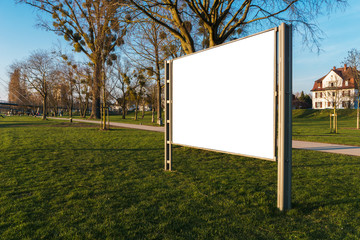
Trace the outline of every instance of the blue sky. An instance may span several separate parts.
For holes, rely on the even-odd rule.
[[[293,58],[293,93],[302,91],[309,92],[313,85],[314,80],[316,80],[328,73],[333,66],[340,67],[342,66],[342,62],[347,55],[347,52],[353,48],[360,49],[360,0],[349,0],[349,6],[343,11],[339,11],[329,16],[322,16],[317,19],[318,24],[325,34],[324,38],[321,42],[321,47],[322,51],[318,54],[307,49],[302,46],[299,36],[294,35]]]
[[[37,20],[36,12],[28,6],[17,4],[16,5],[14,0],[0,0],[0,76],[0,100],[7,100],[7,91],[2,80],[9,81],[8,68],[15,60],[22,60],[35,50],[40,49],[51,49],[53,45],[57,44],[58,40],[58,36],[51,32],[47,32],[41,29],[35,27]]]
[[[312,52],[301,44],[301,39],[296,34],[294,35],[293,62],[293,93],[303,91],[309,93],[314,81],[329,72],[333,66],[340,67],[342,61],[345,57],[350,49],[355,48],[360,49],[360,0],[349,0],[349,7],[342,11],[337,11],[329,16],[322,16],[318,17],[317,22],[325,34],[324,38],[321,42],[322,53]],[[30,7],[23,5],[15,4],[13,0],[0,0],[0,100],[7,100],[7,90],[4,81],[9,81],[8,70],[8,66],[15,61],[24,59],[33,51],[37,49],[50,49],[59,44],[59,37],[51,32],[47,32],[42,29],[36,28],[36,12]],[[67,44],[60,40],[64,48]]]

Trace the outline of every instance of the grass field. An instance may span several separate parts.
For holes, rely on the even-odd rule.
[[[276,163],[248,158],[179,147],[174,148],[173,172],[163,172],[163,134],[126,129],[114,129],[110,131],[99,131],[97,126],[77,123],[70,124],[52,120],[42,121],[37,118],[11,117],[0,120],[0,239],[7,239],[360,239],[360,158],[302,150],[293,150],[293,209],[285,213],[276,210]]]
[[[353,145],[360,146],[360,130],[356,130],[356,110],[338,110],[338,134],[331,134],[329,124],[329,115],[333,110],[313,110],[309,109],[303,110],[299,109],[297,110],[293,110],[293,139],[298,140],[320,142]],[[157,126],[157,124],[151,122],[151,112],[146,112],[144,119],[141,119],[141,112],[139,112],[139,117],[137,121],[134,120],[134,112],[130,112],[126,119],[122,119],[120,115],[114,115],[110,116],[110,121],[115,122],[119,122],[133,124],[152,125]],[[76,116],[73,118],[81,118]]]
[[[331,110],[293,110],[293,139],[298,140],[320,142],[342,144],[353,145],[360,146],[360,130],[356,130],[356,110],[346,109],[348,110],[338,110],[338,134],[330,134],[330,122],[329,117]]]

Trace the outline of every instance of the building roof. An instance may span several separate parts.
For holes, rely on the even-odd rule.
[[[312,87],[311,91],[323,91],[328,89],[321,87],[323,86],[322,82],[325,78],[331,71],[335,72],[336,74],[344,80],[342,86],[341,85],[340,89],[352,89],[357,88],[357,85],[354,79],[354,69],[350,67],[347,67],[345,63],[343,68],[337,68],[335,67],[329,71],[329,73],[328,73],[319,79],[315,81],[313,88]],[[348,86],[345,86],[345,81],[348,80]]]

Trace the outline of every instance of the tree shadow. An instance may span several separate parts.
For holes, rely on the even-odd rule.
[[[334,136],[334,134],[332,134],[328,133],[328,134],[315,135],[301,134],[293,134],[294,137],[298,136],[309,137],[325,137]],[[301,141],[300,139],[299,141]]]
[[[347,163],[341,162],[339,163],[328,163],[316,164],[312,164],[296,165],[292,165],[292,168],[309,168],[313,167],[315,168],[320,167],[324,167],[341,166],[360,166],[360,162],[349,162]]]
[[[316,209],[323,208],[327,206],[333,206],[345,204],[360,204],[360,198],[357,198],[345,197],[341,199],[334,199],[328,198],[324,201],[307,202],[301,203],[296,202],[292,203],[292,207],[297,209],[304,214],[309,214],[316,210]]]
[[[46,126],[46,125],[51,126],[48,122],[18,122],[14,121],[12,122],[8,122],[0,124],[0,128],[4,128],[21,127],[26,127],[37,126],[41,125]]]
[[[110,149],[104,148],[68,148],[64,149],[58,148],[32,148],[27,150],[36,151],[98,151],[111,152],[130,151],[138,152],[143,151],[156,151],[163,150],[163,148],[125,148],[121,149],[117,148]]]

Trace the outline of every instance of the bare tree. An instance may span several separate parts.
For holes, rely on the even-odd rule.
[[[115,89],[117,89],[121,92],[114,91],[114,93],[111,93],[112,98],[114,98],[118,103],[121,107],[122,116],[122,120],[126,118],[127,111],[127,107],[129,100],[130,97],[131,81],[132,78],[130,70],[130,64],[128,60],[123,60],[119,58],[117,58],[117,59],[113,65],[111,74],[110,75],[115,86]]]
[[[343,63],[348,65],[349,67],[350,73],[352,78],[354,79],[356,91],[355,92],[355,100],[357,103],[357,129],[360,129],[360,110],[359,101],[360,95],[359,97],[360,91],[360,71],[359,73],[360,65],[360,51],[356,49],[351,49],[348,53],[343,62]]]
[[[64,37],[73,47],[75,51],[84,53],[88,58],[92,64],[93,68],[92,107],[92,113],[91,117],[100,118],[100,93],[103,82],[103,67],[105,62],[109,62],[116,59],[116,55],[112,53],[116,47],[123,43],[123,37],[126,33],[127,23],[121,25],[119,19],[124,15],[130,18],[127,14],[119,10],[123,5],[121,0],[115,1],[89,0],[18,0],[18,1],[32,6],[44,12],[52,15],[53,22],[42,21],[41,24],[45,29],[50,30]]]
[[[208,46],[211,47],[226,42],[233,34],[240,33],[249,26],[263,25],[260,28],[278,25],[281,22],[292,24],[297,29],[302,29],[304,40],[314,44],[318,47],[319,29],[315,23],[315,17],[321,13],[334,7],[342,6],[346,4],[347,0],[270,0],[266,1],[260,0],[245,0],[239,1],[231,0],[227,1],[221,0],[129,0],[134,7],[139,10],[150,19],[166,28],[173,36],[180,40],[183,49],[186,54],[195,52],[196,34],[193,27],[197,24],[203,27],[203,32],[208,38]]]
[[[332,128],[334,133],[337,133],[337,108],[338,110],[341,106],[343,107],[347,107],[343,104],[346,102],[352,97],[349,92],[343,90],[343,79],[336,77],[333,75],[327,86],[324,86],[325,91],[323,93],[324,99],[326,99],[329,108],[333,108],[333,115],[334,119],[333,123],[333,127],[330,127]]]
[[[51,82],[47,82],[48,92],[48,108],[53,116],[57,116],[64,102],[64,99],[62,98],[62,94],[67,94],[66,89],[64,89],[64,85],[62,80],[61,78],[62,72],[58,69],[56,69],[53,75],[52,81]]]
[[[160,126],[162,123],[162,110],[161,106],[162,98],[162,83],[161,83],[163,72],[163,64],[164,60],[171,56],[177,57],[180,49],[180,45],[177,40],[172,37],[171,34],[167,34],[166,29],[162,26],[152,21],[144,21],[137,24],[133,27],[132,32],[128,35],[129,41],[129,46],[127,52],[127,54],[134,64],[146,70],[144,73],[152,80],[156,81],[157,91],[157,122]]]
[[[157,89],[158,89],[156,84],[149,84],[146,88],[146,102],[150,104],[152,113],[152,118],[151,122],[154,123],[155,121],[155,107],[157,103]]]
[[[27,60],[23,63],[21,69],[22,73],[22,77],[28,82],[30,86],[34,89],[40,94],[42,98],[43,110],[43,119],[46,119],[47,111],[47,104],[49,93],[49,84],[55,79],[57,72],[54,64],[52,55],[49,52],[41,50],[37,50],[29,56]]]
[[[72,122],[72,115],[74,104],[74,95],[76,80],[75,81],[76,74],[76,70],[78,66],[75,64],[71,64],[63,59],[63,61],[60,67],[61,69],[61,82],[60,86],[61,92],[60,90],[62,104],[60,105],[64,106],[65,105],[67,109],[69,114],[70,122]]]
[[[140,101],[142,101],[144,98],[145,92],[146,80],[147,80],[144,75],[144,70],[140,68],[133,70],[133,76],[132,76],[134,80],[132,86],[130,86],[130,96],[134,99],[135,103],[135,113],[134,120],[138,120],[138,112]]]
[[[89,104],[89,100],[91,93],[92,77],[92,73],[91,69],[83,64],[78,63],[76,69],[75,67],[74,85],[73,85],[75,93],[75,99],[77,96],[78,102],[78,104],[80,112],[80,117],[85,118]]]
[[[62,72],[64,81],[68,88],[70,92],[69,98],[67,99],[68,107],[72,109],[74,103],[74,99],[78,98],[77,99],[81,117],[85,118],[89,103],[89,98],[91,94],[91,90],[93,86],[92,70],[87,63],[79,62],[75,62],[73,54],[67,54],[63,53],[60,48],[58,55],[62,60]],[[72,112],[69,112],[71,122],[72,116]]]

